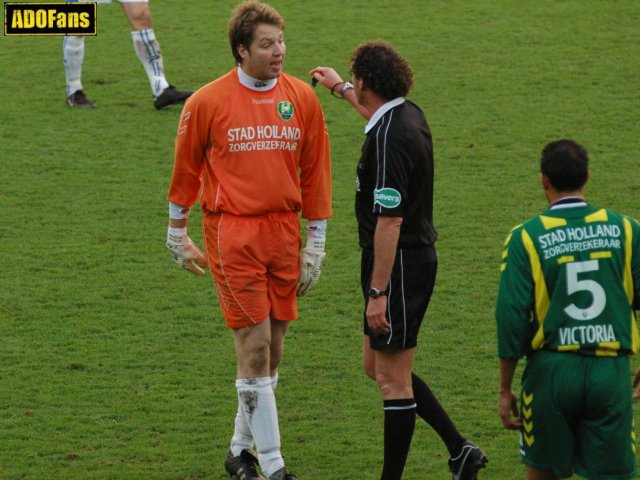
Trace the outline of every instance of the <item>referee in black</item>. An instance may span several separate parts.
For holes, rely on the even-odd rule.
[[[487,463],[487,457],[479,447],[462,436],[425,382],[412,371],[419,330],[433,291],[437,268],[435,244],[437,233],[432,220],[433,200],[434,165],[431,133],[425,116],[418,106],[404,98],[412,88],[413,76],[410,66],[388,43],[378,41],[362,43],[353,53],[351,66],[352,82],[344,82],[332,67],[318,67],[310,72],[315,80],[330,89],[333,95],[347,100],[369,121],[365,129],[366,137],[357,169],[356,186],[356,212],[362,256],[361,263],[361,283],[365,301],[363,359],[365,373],[377,382],[383,399],[384,411],[384,462],[381,480],[399,480],[402,476],[414,431],[416,413],[435,429],[446,445],[451,455],[449,465],[453,480],[472,480],[477,478],[477,471]]]

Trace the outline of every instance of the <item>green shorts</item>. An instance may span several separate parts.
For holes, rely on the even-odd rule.
[[[575,473],[590,480],[623,480],[636,478],[635,437],[633,430],[632,394],[629,356],[593,357],[570,353],[543,352],[530,355],[523,374],[520,413],[523,423],[521,434],[521,453],[523,461],[527,466],[540,470],[549,471],[562,478],[570,477]]]

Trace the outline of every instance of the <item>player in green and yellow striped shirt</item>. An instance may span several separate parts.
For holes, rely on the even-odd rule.
[[[590,205],[584,200],[584,187],[589,177],[588,154],[582,146],[571,140],[560,140],[548,144],[541,154],[541,182],[550,205],[547,211],[515,227],[508,235],[503,253],[496,313],[501,376],[499,413],[506,428],[519,429],[521,433],[521,455],[527,467],[527,480],[552,480],[577,474],[591,480],[636,479],[635,438],[632,426],[632,399],[629,356],[639,350],[640,342],[635,310],[640,306],[640,225],[636,220],[611,210]],[[512,391],[512,382],[518,360],[526,355],[528,361],[523,375],[520,408]]]

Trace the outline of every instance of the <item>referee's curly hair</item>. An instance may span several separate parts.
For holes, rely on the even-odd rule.
[[[363,80],[366,87],[379,96],[388,101],[398,97],[403,97],[407,95],[413,84],[413,72],[407,61],[402,58],[388,42],[382,41],[371,41],[364,43],[357,47],[351,58],[352,63],[350,72],[357,78]]]

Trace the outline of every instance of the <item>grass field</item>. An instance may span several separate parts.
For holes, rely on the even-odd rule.
[[[213,281],[194,277],[174,266],[165,249],[168,186],[179,108],[155,112],[147,79],[134,53],[129,28],[119,6],[109,4],[98,8],[99,35],[87,39],[83,83],[97,110],[77,111],[66,107],[60,37],[1,37],[0,44],[0,203],[3,218],[0,235],[0,479],[221,479],[235,409],[234,352],[215,300]],[[435,294],[424,324],[415,368],[430,384],[463,433],[484,447],[491,460],[480,479],[509,480],[524,478],[515,433],[503,430],[496,412],[498,375],[493,314],[502,241],[510,227],[546,207],[536,173],[541,146],[554,138],[571,137],[586,145],[591,155],[592,180],[586,194],[591,202],[640,217],[639,189],[640,112],[640,2],[631,1],[409,1],[356,0],[350,1],[272,0],[287,20],[287,71],[303,79],[315,65],[331,65],[346,77],[351,52],[361,41],[381,38],[392,42],[414,67],[416,83],[410,97],[425,110],[433,131],[436,160],[435,216],[440,264]],[[361,315],[358,251],[353,210],[355,167],[363,137],[364,121],[343,102],[318,89],[333,144],[334,218],[329,222],[328,255],[318,289],[300,301],[301,319],[290,332],[277,392],[286,464],[304,480],[379,479],[382,445],[382,410],[377,388],[360,371]],[[232,68],[225,26],[234,1],[153,0],[154,30],[162,45],[168,80],[181,88],[197,88]],[[447,452],[433,431],[419,423],[404,478],[418,480],[448,480]],[[200,240],[197,212],[191,222],[191,236]]]

